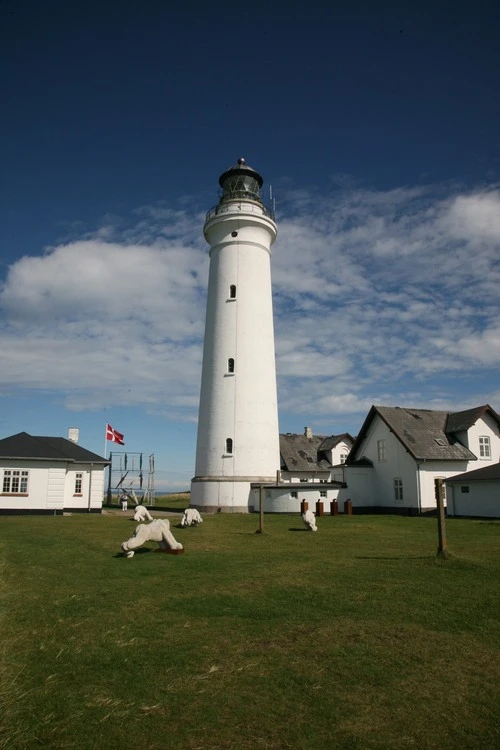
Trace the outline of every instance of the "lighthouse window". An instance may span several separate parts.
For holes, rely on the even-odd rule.
[[[228,373],[234,373],[234,360],[233,358],[229,358],[228,361]]]
[[[227,438],[226,441],[226,453],[228,454],[232,454],[233,452],[233,441],[231,438]]]
[[[231,299],[235,299],[236,297],[236,285],[231,285],[230,288],[230,297]]]
[[[233,231],[232,230],[231,235],[233,238],[238,236],[238,232],[237,231]]]

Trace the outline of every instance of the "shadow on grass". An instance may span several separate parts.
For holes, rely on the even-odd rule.
[[[148,553],[153,551],[155,551],[150,548],[146,548],[142,547],[135,550],[134,549],[135,556]],[[126,556],[123,552],[119,552],[112,556],[116,559],[117,558],[121,558],[128,559],[130,558],[126,558]]]
[[[396,556],[392,556],[378,555],[376,556],[355,556],[355,559],[364,560],[408,560],[412,559],[419,560],[427,560],[431,558],[431,555],[415,556],[408,556],[404,555]]]
[[[306,532],[306,533],[310,530],[306,528],[298,528],[292,527],[288,529],[288,531],[295,532]]]

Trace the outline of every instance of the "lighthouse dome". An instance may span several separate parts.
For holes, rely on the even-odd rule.
[[[232,200],[250,200],[262,203],[259,191],[263,183],[263,178],[259,173],[246,164],[245,159],[241,157],[234,166],[231,167],[222,174],[219,179],[219,183],[222,189],[221,202]]]

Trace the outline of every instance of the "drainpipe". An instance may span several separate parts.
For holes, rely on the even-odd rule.
[[[91,497],[92,481],[93,463],[91,463],[90,466],[89,484],[88,495],[88,511],[90,514],[91,510]]]
[[[417,463],[417,493],[418,511],[418,515],[421,515],[422,511],[421,504],[421,494],[420,473],[420,468],[422,464],[423,463]]]

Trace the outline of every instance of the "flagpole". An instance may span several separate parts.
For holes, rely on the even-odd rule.
[[[107,457],[106,453],[107,449],[107,422],[106,424],[105,431],[104,450],[104,455],[103,453],[105,460]]]

